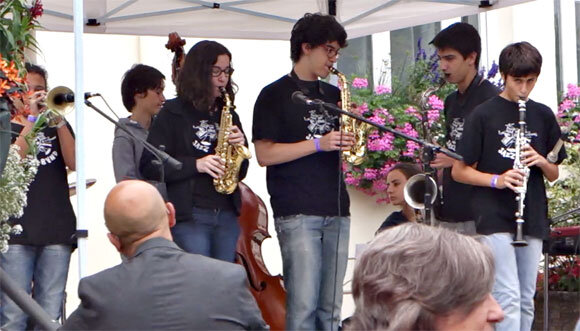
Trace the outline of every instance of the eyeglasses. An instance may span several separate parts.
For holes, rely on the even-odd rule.
[[[327,53],[327,56],[332,58],[333,57],[338,56],[336,57],[340,56],[340,54],[339,49],[335,48],[334,46],[330,45],[326,44],[328,45],[325,45]]]
[[[233,74],[234,70],[234,69],[230,67],[226,67],[225,69],[221,69],[220,67],[216,66],[212,66],[211,69],[211,75],[214,77],[219,77],[223,72],[226,76],[230,76]]]

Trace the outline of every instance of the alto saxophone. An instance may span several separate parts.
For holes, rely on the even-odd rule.
[[[369,125],[354,118],[345,115],[341,115],[342,131],[348,133],[352,133],[355,138],[355,142],[351,148],[342,152],[343,159],[353,165],[360,165],[364,160],[366,155],[367,143],[367,134],[369,129]],[[345,75],[333,67],[329,67],[329,71],[337,76],[338,76],[339,82],[341,89],[341,107],[343,111],[351,112],[350,105],[350,93],[348,85],[348,81],[345,76]]]
[[[519,115],[518,129],[516,133],[515,148],[515,155],[513,168],[521,170],[524,174],[524,180],[522,186],[516,188],[516,201],[518,205],[517,210],[515,214],[516,218],[516,233],[514,239],[511,244],[514,246],[527,246],[527,242],[523,238],[523,225],[525,221],[523,217],[525,205],[524,202],[527,190],[527,182],[529,177],[530,169],[522,161],[522,147],[530,143],[530,139],[526,135],[526,101],[521,99],[518,101]]]
[[[231,110],[236,109],[232,103],[229,94],[222,86],[220,89],[224,98],[225,104],[222,110],[220,121],[220,125],[217,145],[214,152],[224,161],[225,172],[221,177],[213,179],[214,186],[217,192],[224,194],[230,194],[234,192],[239,182],[239,173],[242,162],[246,159],[251,159],[251,154],[249,150],[246,146],[240,144],[232,145],[228,142],[229,129],[233,124]]]

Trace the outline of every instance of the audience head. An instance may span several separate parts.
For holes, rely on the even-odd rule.
[[[105,201],[104,214],[106,226],[110,232],[109,237],[112,244],[122,253],[127,256],[131,256],[138,245],[144,241],[154,237],[162,237],[172,240],[170,229],[175,223],[175,211],[172,203],[164,203],[163,199],[155,187],[143,181],[135,180],[127,180],[119,183],[111,190]]]
[[[224,87],[229,94],[233,102],[235,85],[232,80],[233,68],[231,64],[232,60],[232,55],[228,49],[218,42],[208,40],[204,40],[195,44],[186,55],[184,63],[180,70],[177,86],[177,93],[179,97],[191,102],[201,111],[207,111],[214,106],[216,99],[221,97],[220,87]]]
[[[494,279],[494,267],[493,258],[489,248],[472,238],[441,228],[437,228],[411,222],[387,229],[376,236],[356,262],[352,286],[356,309],[347,329],[359,330],[491,330],[493,323],[503,320],[503,311],[491,296]]]
[[[121,91],[123,104],[129,112],[132,112],[137,103],[143,100],[151,99],[151,102],[146,101],[143,103],[149,103],[146,106],[150,103],[152,110],[152,114],[156,114],[165,100],[163,93],[165,86],[164,82],[165,77],[158,69],[142,64],[137,64],[125,73],[121,85]]]
[[[409,178],[417,174],[421,173],[421,169],[415,164],[407,163],[398,163],[390,169],[387,175],[387,194],[392,205],[403,206],[406,204],[404,197],[404,188],[406,183]]]

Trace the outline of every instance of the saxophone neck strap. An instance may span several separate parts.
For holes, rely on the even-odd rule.
[[[289,76],[295,83],[297,87],[303,94],[307,95],[311,95],[311,89],[310,89],[305,85],[304,81],[300,80],[295,71],[293,67],[289,75]],[[325,94],[319,81],[316,81],[317,85],[318,91],[323,97]]]

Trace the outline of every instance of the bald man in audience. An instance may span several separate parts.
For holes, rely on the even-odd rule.
[[[110,232],[108,236],[110,241],[127,260],[117,266],[81,280],[79,286],[79,295],[81,303],[64,324],[63,329],[121,329],[144,330],[148,329],[165,330],[175,329],[186,330],[245,330],[267,329],[257,305],[248,288],[245,271],[241,266],[183,252],[172,240],[170,229],[175,223],[175,209],[171,203],[165,203],[155,188],[146,182],[128,179],[116,185],[106,198],[104,212],[106,225]]]

